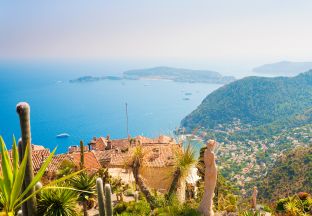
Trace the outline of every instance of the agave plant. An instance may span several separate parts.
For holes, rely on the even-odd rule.
[[[78,193],[76,191],[69,189],[60,188],[56,188],[54,189],[44,190],[40,193],[40,197],[38,200],[38,215],[47,216],[51,215],[58,216],[78,216],[79,212],[77,206]]]
[[[69,175],[55,181],[51,182],[40,189],[28,195],[28,192],[39,182],[50,162],[56,150],[56,147],[43,164],[38,172],[28,186],[22,191],[22,186],[24,179],[27,160],[28,154],[30,148],[30,144],[27,145],[24,156],[21,161],[19,166],[19,156],[16,144],[15,138],[13,136],[12,156],[12,160],[10,160],[9,154],[5,144],[2,137],[0,135],[1,164],[0,185],[0,197],[3,207],[2,211],[0,214],[1,215],[13,216],[15,212],[17,212],[23,203],[30,199],[42,190],[47,188],[56,183],[64,181],[76,175],[80,172],[73,173]]]

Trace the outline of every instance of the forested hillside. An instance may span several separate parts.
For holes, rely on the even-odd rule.
[[[261,126],[268,127],[269,124],[274,123],[278,126],[282,122],[287,121],[287,123],[294,121],[295,116],[300,115],[312,107],[312,69],[295,77],[290,78],[286,77],[267,78],[261,77],[248,77],[231,83],[222,87],[210,94],[205,98],[200,106],[189,115],[183,119],[181,125],[190,131],[196,128],[200,128],[213,129],[223,124],[229,124],[235,119],[240,119],[241,123],[250,125],[253,127],[259,127]]]

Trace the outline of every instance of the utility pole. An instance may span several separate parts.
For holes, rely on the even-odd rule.
[[[128,119],[128,105],[126,102],[125,106],[126,104],[126,129],[127,137],[129,140],[129,132]]]

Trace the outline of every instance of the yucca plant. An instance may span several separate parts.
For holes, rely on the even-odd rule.
[[[80,173],[82,174],[76,176],[70,180],[70,185],[75,189],[80,191],[79,194],[78,201],[80,201],[82,203],[83,207],[84,216],[87,216],[88,214],[87,209],[88,211],[88,203],[93,200],[95,196],[96,186],[96,180],[95,175],[89,175],[85,172]]]
[[[175,161],[173,179],[171,184],[167,195],[169,199],[176,191],[177,193],[177,197],[180,202],[184,202],[185,198],[185,184],[186,178],[189,174],[192,167],[195,165],[196,161],[195,156],[195,152],[192,147],[190,143],[188,143],[188,145],[181,151],[176,152],[176,159]],[[181,188],[177,191],[178,186],[179,187]]]
[[[56,150],[56,147],[43,164],[38,172],[34,177],[28,186],[22,191],[22,186],[24,179],[27,160],[28,154],[30,147],[29,143],[26,147],[24,156],[21,161],[21,163],[19,166],[19,156],[16,144],[15,138],[13,136],[12,156],[12,160],[10,160],[9,154],[6,146],[4,142],[2,137],[0,135],[1,164],[0,185],[1,200],[3,207],[2,211],[0,214],[1,215],[13,216],[21,206],[21,205],[41,191],[41,190],[46,189],[59,182],[62,182],[78,174],[80,172],[73,173],[69,175],[55,181],[51,182],[40,189],[34,192],[27,196],[27,194],[36,184],[40,180],[49,164]]]

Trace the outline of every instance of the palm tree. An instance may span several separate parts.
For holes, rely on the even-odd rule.
[[[42,190],[40,194],[40,197],[38,201],[38,215],[46,216],[50,215],[59,216],[77,216],[79,215],[79,211],[77,211],[77,203],[78,195],[76,191],[68,189],[56,188],[57,189]]]
[[[189,174],[190,174],[191,168],[195,165],[196,161],[195,156],[195,152],[192,147],[190,143],[186,146],[186,148],[181,151],[177,151],[176,154],[175,166],[174,170],[173,179],[168,192],[167,196],[170,198],[175,193],[177,193],[177,197],[179,201],[183,203],[185,200],[186,179]]]
[[[151,209],[153,209],[156,207],[155,204],[155,199],[152,195],[147,186],[146,186],[142,177],[139,173],[140,167],[142,166],[145,153],[143,148],[140,144],[135,147],[134,147],[131,160],[129,164],[131,166],[136,184],[144,195],[147,201],[150,205]]]
[[[70,180],[70,185],[75,189],[80,191],[79,194],[78,201],[80,201],[82,203],[83,207],[84,216],[88,216],[88,211],[87,213],[88,207],[88,203],[93,199],[95,195],[96,179],[94,173],[93,175],[89,175],[85,172],[82,172],[80,175],[76,176]]]

